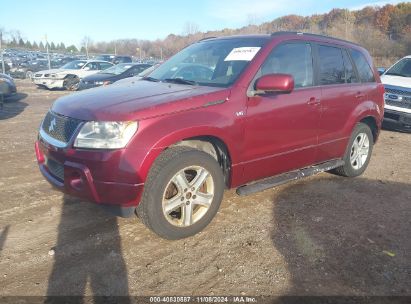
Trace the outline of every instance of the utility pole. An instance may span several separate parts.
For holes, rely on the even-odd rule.
[[[45,35],[46,47],[48,62],[48,67],[50,71],[51,68],[51,64],[50,60],[49,47],[47,39],[47,34]]]
[[[162,62],[163,60],[163,50],[161,46],[160,51],[160,56]]]
[[[5,66],[3,53],[2,44],[2,32],[0,32],[0,49],[1,57],[2,69],[2,73],[3,73],[7,72],[5,70]]]
[[[87,59],[89,59],[88,46],[88,40],[89,40],[87,36],[86,39],[85,43],[86,53]]]

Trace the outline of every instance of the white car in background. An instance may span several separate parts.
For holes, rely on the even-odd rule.
[[[44,87],[48,89],[59,88],[64,88],[68,90],[77,90],[81,79],[85,77],[96,73],[111,67],[115,64],[106,61],[96,60],[74,60],[57,69],[46,70],[37,72],[34,74],[33,81],[37,86]]]
[[[381,80],[385,88],[385,98],[384,121],[386,125],[400,130],[406,130],[411,131],[411,56],[406,56],[398,61],[381,75]]]

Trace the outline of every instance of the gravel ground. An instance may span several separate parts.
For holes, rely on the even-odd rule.
[[[208,228],[194,237],[178,241],[167,241],[159,238],[144,227],[137,218],[123,219],[110,216],[93,204],[65,196],[51,188],[38,171],[34,151],[34,144],[39,124],[53,101],[68,92],[39,90],[28,81],[17,81],[19,95],[6,102],[0,118],[0,295],[241,295],[411,295],[411,134],[383,131],[374,151],[369,168],[361,178],[347,179],[325,173],[246,197],[238,197],[234,191],[227,191],[219,213]]]

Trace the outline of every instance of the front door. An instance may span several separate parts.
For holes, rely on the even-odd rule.
[[[302,42],[292,42],[279,45],[269,55],[257,74],[255,80],[264,75],[280,73],[293,75],[295,88],[290,94],[278,93],[273,93],[249,97],[248,101],[246,117],[243,159],[244,177],[245,182],[255,180],[311,165],[315,162],[318,139],[318,132],[320,113],[320,105],[321,89],[314,86],[313,57],[310,43]]]

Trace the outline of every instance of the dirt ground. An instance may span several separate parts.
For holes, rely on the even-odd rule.
[[[0,119],[0,295],[239,295],[411,295],[411,134],[383,131],[374,151],[369,168],[361,178],[347,179],[325,173],[246,197],[238,197],[233,190],[226,192],[220,211],[207,229],[194,237],[178,241],[168,241],[160,239],[144,227],[137,218],[124,219],[112,217],[92,204],[68,197],[52,189],[40,174],[35,160],[34,145],[39,124],[53,101],[68,92],[39,90],[28,81],[16,81],[20,94],[5,104]]]

